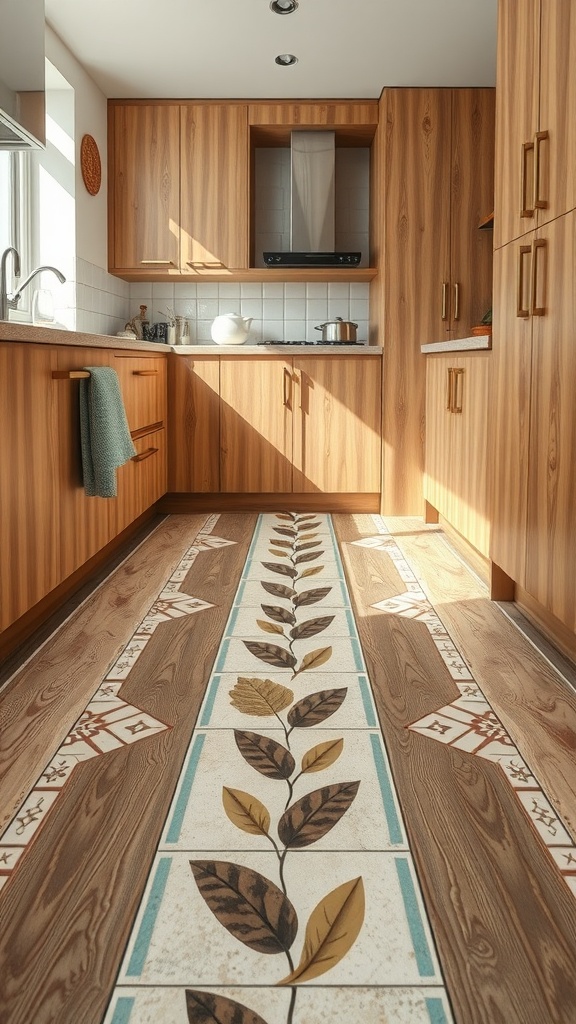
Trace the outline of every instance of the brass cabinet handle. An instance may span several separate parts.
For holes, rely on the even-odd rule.
[[[454,312],[453,316],[454,320],[459,320],[460,316],[460,286],[457,281],[454,285]]]
[[[517,308],[516,317],[527,318],[531,315],[529,308],[523,306],[524,296],[524,257],[532,251],[531,246],[524,245],[519,247],[518,256],[517,287]]]
[[[134,370],[132,375],[139,376],[150,376],[157,375],[159,371],[156,369],[149,369],[145,370],[141,369],[142,370]]]
[[[538,251],[546,248],[546,240],[542,239],[536,239],[533,244],[533,251],[531,273],[531,312],[532,316],[544,316],[546,312],[545,306],[536,306],[538,285],[538,267],[540,262],[538,258]]]
[[[442,282],[442,291],[441,314],[441,318],[444,322],[447,320],[447,298],[448,282]]]
[[[533,204],[535,209],[544,209],[548,207],[547,200],[540,198],[540,145],[543,140],[546,140],[550,137],[548,131],[536,132],[534,144],[534,197]]]
[[[447,370],[447,375],[448,379],[447,386],[447,400],[446,407],[447,411],[452,412],[453,396],[452,398],[453,380],[454,370],[451,366]]]
[[[453,372],[455,377],[453,377],[454,383],[453,389],[454,397],[451,412],[458,414],[462,414],[463,390],[463,382],[464,368],[455,368]]]
[[[171,266],[175,263],[171,260],[153,259],[155,260],[141,260],[139,261],[141,265],[150,265],[167,266]]]
[[[288,408],[291,408],[292,392],[292,376],[290,370],[286,367],[284,367],[283,374],[283,405]]]
[[[534,215],[534,208],[527,208],[527,154],[534,150],[534,142],[523,143],[522,150],[521,173],[521,187],[520,191],[521,197],[521,207],[520,216],[524,218],[528,217],[532,218]]]
[[[151,447],[138,454],[132,457],[131,461],[138,463],[143,461],[149,458],[159,450],[157,447]]]

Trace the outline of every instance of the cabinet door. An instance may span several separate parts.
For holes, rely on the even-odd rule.
[[[221,488],[222,492],[287,493],[292,492],[292,418],[293,396],[292,362],[280,358],[227,356],[221,358],[220,375],[221,417]]]
[[[452,134],[450,284],[450,337],[455,339],[469,337],[472,327],[478,324],[492,305],[492,231],[479,229],[479,223],[493,210],[494,194],[494,181],[495,91],[491,89],[454,89],[452,93]]]
[[[55,365],[54,350],[42,345],[3,343],[0,347],[0,492],[2,496],[2,510],[0,536],[0,631],[7,627],[32,607],[60,582],[59,549],[59,515],[57,485],[58,444],[55,431],[54,410],[60,383],[50,377]]]
[[[495,202],[494,245],[499,247],[535,226],[533,203],[534,181],[534,137],[538,127],[539,82],[539,56],[540,0],[500,0],[498,7],[498,29],[496,143],[495,166]]]
[[[526,589],[546,608],[572,630],[576,629],[576,475],[574,462],[576,449],[576,409],[573,392],[576,379],[576,349],[574,331],[574,310],[576,306],[576,260],[574,242],[576,226],[576,213],[571,213],[555,221],[537,233],[546,244],[537,251],[536,284],[537,305],[545,305],[545,315],[533,317],[533,365],[531,394],[530,455],[528,478],[528,526],[526,564]]]
[[[155,503],[166,491],[166,431],[161,429],[142,436],[134,441],[136,455],[117,470],[117,482],[118,496],[110,507],[113,523],[113,534],[117,535]]]
[[[576,65],[576,5],[572,2],[554,2],[548,0],[542,3],[540,60],[540,131],[548,131],[548,138],[541,141],[541,147],[539,197],[546,205],[537,211],[539,225],[554,219],[576,207],[576,76],[574,72]]]
[[[275,104],[269,103],[251,104],[248,109],[249,122],[251,126],[286,126],[292,129],[314,126],[323,127],[339,127],[369,125],[376,126],[378,122],[378,106],[376,101],[368,102],[324,102],[314,103],[281,101]]]
[[[182,186],[181,191],[181,257],[183,270],[235,268],[245,270],[248,266],[249,218],[249,135],[246,105],[209,104],[183,105],[181,111]]]
[[[167,389],[166,356],[159,355],[133,354],[129,355],[114,353],[114,367],[118,375],[129,427],[133,433],[155,425],[164,426],[166,417]]]
[[[220,361],[218,356],[201,358],[177,355],[173,353],[169,360],[169,452],[168,491],[173,492],[218,492],[220,487]]]
[[[111,269],[130,269],[152,272],[179,271],[180,181],[180,109],[178,105],[147,104],[143,105],[118,104],[110,108],[110,187],[112,194],[109,261]]]
[[[450,471],[452,456],[453,415],[450,410],[452,379],[452,373],[456,360],[454,356],[435,355],[426,358],[426,431],[425,454],[424,498],[443,516],[449,518],[451,502],[450,495]]]
[[[294,492],[359,493],[380,493],[381,439],[381,357],[327,356],[293,360],[297,395],[294,407]]]
[[[521,259],[523,263],[522,280],[527,283],[530,278],[530,255],[522,252],[523,247],[530,250],[531,234],[519,241],[511,243],[494,253],[494,326],[492,346],[492,378],[490,388],[489,438],[489,464],[491,468],[489,483],[491,518],[490,558],[510,577],[523,585],[525,563],[527,482],[531,375],[532,319],[528,316],[517,316],[518,304],[528,310],[529,302],[528,288],[524,287],[522,296],[517,295]]]
[[[487,493],[487,463],[488,397],[490,362],[491,356],[490,352],[479,352],[464,356],[460,355],[455,363],[456,374],[453,379],[453,411],[451,415],[453,432],[450,454],[450,487],[449,520],[456,530],[484,555],[488,556],[489,544],[489,523]]]

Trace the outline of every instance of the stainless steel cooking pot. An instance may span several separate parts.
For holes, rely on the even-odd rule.
[[[316,330],[322,331],[322,342],[356,342],[356,333],[358,325],[349,321],[345,321],[337,316],[334,320],[315,327]]]

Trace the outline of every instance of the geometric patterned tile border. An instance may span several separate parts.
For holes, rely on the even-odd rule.
[[[205,523],[169,578],[114,664],[106,674],[93,697],[28,795],[0,835],[0,889],[7,883],[26,850],[40,829],[77,764],[170,728],[170,726],[122,700],[120,690],[157,628],[164,622],[201,611],[212,605],[181,592],[181,585],[199,553],[235,543],[211,534],[220,516],[212,515]]]
[[[439,742],[494,762],[500,767],[533,827],[545,844],[550,855],[572,893],[576,896],[576,845],[533,774],[481,690],[472,673],[437,613],[426,597],[422,584],[413,572],[400,549],[391,536],[381,516],[373,516],[378,535],[354,543],[382,551],[392,559],[407,587],[406,592],[394,598],[377,603],[373,607],[393,615],[415,619],[424,623],[430,632],[434,645],[460,692],[460,696],[448,705],[410,724],[408,728]]]

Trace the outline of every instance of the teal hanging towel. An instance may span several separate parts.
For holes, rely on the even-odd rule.
[[[82,466],[84,489],[88,496],[117,497],[116,469],[137,454],[130,434],[117,374],[113,368],[104,366],[88,367],[83,367],[91,376],[80,380],[80,422]]]

